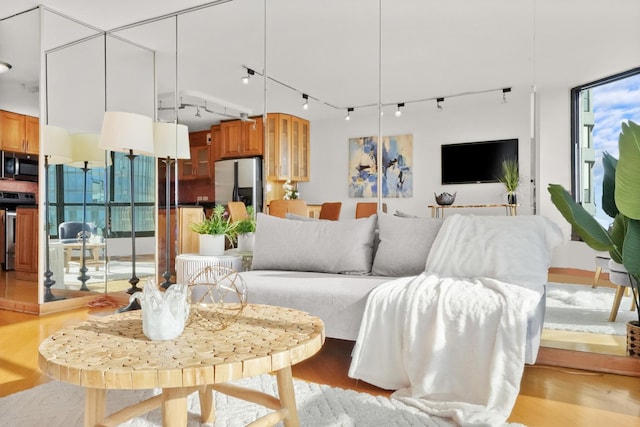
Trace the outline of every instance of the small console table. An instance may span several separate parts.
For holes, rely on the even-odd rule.
[[[431,205],[427,206],[431,209],[431,216],[437,218],[444,217],[445,209],[449,209],[464,208],[468,209],[475,208],[505,208],[506,214],[509,216],[513,216],[517,215],[517,204],[478,204],[474,205]]]

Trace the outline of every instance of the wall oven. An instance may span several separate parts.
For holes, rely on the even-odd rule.
[[[2,223],[0,227],[0,242],[1,256],[0,261],[3,265],[4,271],[14,270],[15,266],[16,221],[16,207],[23,205],[36,205],[35,193],[9,192],[0,192],[0,216],[2,219]]]

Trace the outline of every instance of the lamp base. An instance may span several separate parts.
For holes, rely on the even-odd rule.
[[[116,313],[121,313],[130,311],[139,310],[142,308],[136,298],[133,301],[129,303],[129,305],[120,308],[116,310]]]
[[[52,293],[51,288],[56,282],[52,279],[53,273],[48,269],[45,273],[45,278],[44,285],[46,289],[45,294],[43,299],[45,303],[46,302],[54,301],[66,299],[65,297],[57,297]]]

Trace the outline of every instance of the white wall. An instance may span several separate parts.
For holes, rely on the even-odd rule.
[[[504,203],[506,197],[503,184],[440,185],[440,144],[512,138],[519,138],[519,158],[522,183],[518,192],[519,214],[531,214],[533,210],[533,188],[530,182],[532,176],[531,165],[531,95],[528,88],[513,89],[507,104],[502,104],[494,93],[446,100],[443,112],[436,112],[432,105],[406,108],[401,118],[396,118],[390,109],[383,118],[382,135],[413,133],[414,178],[413,197],[404,199],[382,199],[388,204],[390,212],[401,210],[423,216],[431,215],[427,205],[435,204],[433,192],[457,192],[456,204],[479,204]],[[558,183],[569,189],[571,180],[570,109],[569,88],[540,91],[537,96],[538,104],[540,176],[537,187],[538,197],[537,213],[550,218],[560,226],[566,241],[554,254],[551,266],[593,270],[595,252],[582,243],[570,241],[570,227],[550,201],[547,189],[548,183]],[[375,199],[357,199],[348,197],[348,138],[378,134],[377,114],[372,111],[363,112],[359,115],[357,111],[352,114],[352,120],[315,121],[311,123],[311,182],[299,184],[300,196],[309,203],[321,203],[325,201],[343,201],[341,218],[354,218],[355,204],[359,201],[375,201]],[[481,215],[504,215],[502,209],[464,209],[457,212]]]
[[[447,99],[442,112],[436,112],[435,103],[412,104],[404,108],[402,117],[393,116],[393,109],[388,108],[382,120],[382,135],[413,134],[413,197],[401,199],[397,198],[382,199],[387,203],[390,212],[400,210],[422,216],[431,215],[427,205],[435,204],[434,193],[446,192],[457,193],[456,204],[489,204],[506,202],[506,195],[503,184],[498,183],[451,185],[444,186],[440,184],[440,144],[514,138],[519,138],[519,158],[523,182],[518,195],[521,213],[531,213],[530,187],[528,183],[530,175],[530,135],[529,93],[527,88],[513,91],[506,105],[501,102],[502,94],[494,93]],[[363,112],[353,111],[351,120],[312,121],[311,126],[311,170],[310,183],[299,183],[300,197],[311,203],[321,203],[325,201],[343,201],[341,218],[353,218],[355,214],[355,204],[359,201],[375,201],[375,199],[348,198],[348,140],[352,137],[378,135],[377,114],[373,108]],[[503,215],[503,208],[464,210],[465,213]]]

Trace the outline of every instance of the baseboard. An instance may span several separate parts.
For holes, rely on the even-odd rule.
[[[636,358],[628,356],[618,356],[562,349],[558,349],[545,347],[540,347],[536,363],[536,365],[544,365],[578,369],[588,371],[599,372],[636,377],[640,377],[640,358]]]

